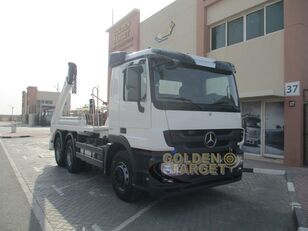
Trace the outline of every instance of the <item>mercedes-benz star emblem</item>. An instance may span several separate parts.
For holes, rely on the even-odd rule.
[[[217,140],[217,138],[214,132],[210,131],[211,132],[207,132],[205,136],[205,143],[208,148],[212,148],[215,147]]]

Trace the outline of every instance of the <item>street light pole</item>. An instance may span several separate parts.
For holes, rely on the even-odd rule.
[[[14,106],[10,105],[7,105],[11,107],[11,133],[16,133],[16,123],[14,123]]]
[[[13,122],[14,109],[14,106],[12,106],[12,112],[11,121]]]
[[[13,122],[14,108],[14,106],[8,104],[8,105],[6,106],[11,107],[11,121]]]

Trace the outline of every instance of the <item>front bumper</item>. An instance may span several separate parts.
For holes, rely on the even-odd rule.
[[[230,183],[241,180],[243,166],[242,162],[232,170],[227,168],[224,175],[189,175],[169,176],[162,174],[159,168],[159,164],[163,162],[163,156],[166,152],[153,152],[141,150],[134,150],[135,157],[134,164],[135,162],[134,171],[134,186],[139,189],[152,193],[175,192],[187,191],[196,190],[202,188],[211,187]],[[243,153],[240,149],[236,150],[236,155],[242,155]]]

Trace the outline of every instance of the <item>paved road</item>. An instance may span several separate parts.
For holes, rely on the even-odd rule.
[[[48,135],[28,138],[3,139],[4,144],[17,167],[34,196],[45,213],[49,223],[56,230],[92,230],[96,231],[121,230],[243,230],[276,230],[283,231],[296,230],[288,198],[286,182],[284,177],[258,174],[244,174],[242,181],[232,184],[168,198],[151,198],[147,197],[137,203],[131,204],[119,200],[114,194],[108,177],[103,177],[100,171],[90,169],[78,175],[68,173],[65,168],[57,167],[54,160],[53,152],[48,150]]]
[[[33,213],[24,193],[23,192],[10,164],[1,146],[0,147],[0,210],[0,230],[6,231],[7,230],[17,231],[20,230],[27,230],[32,231],[41,230],[38,222],[36,218]]]
[[[303,167],[293,167],[285,166],[285,165],[273,162],[269,162],[257,160],[249,159],[251,160],[246,160],[245,165],[246,167],[255,168],[265,168],[274,169],[287,170],[291,176],[295,186],[297,197],[300,203],[303,208],[306,219],[306,222],[308,222],[308,168],[307,166]]]

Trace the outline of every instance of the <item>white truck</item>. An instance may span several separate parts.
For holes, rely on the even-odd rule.
[[[232,64],[202,57],[159,49],[148,49],[132,53],[122,52],[110,53],[109,66],[112,70],[109,92],[108,115],[107,122],[103,126],[95,120],[96,109],[91,109],[93,119],[90,125],[85,117],[67,117],[61,116],[65,101],[71,89],[76,87],[77,66],[73,63],[69,63],[69,71],[52,119],[51,125],[50,148],[55,150],[55,158],[58,166],[67,168],[69,172],[76,173],[82,171],[84,164],[87,163],[101,168],[104,174],[111,176],[113,188],[118,197],[125,201],[133,201],[138,199],[143,192],[175,192],[219,185],[241,180],[243,163],[243,153],[241,149],[244,134],[241,124],[240,106],[234,74],[235,70]],[[217,157],[211,155],[219,154],[218,164],[225,161],[227,166],[210,166],[210,171],[204,164],[202,174],[180,171],[180,154],[184,155],[186,168],[191,162],[192,155],[198,154],[208,165],[212,159],[217,161]],[[169,153],[168,157],[177,156],[177,161],[165,163],[165,156]],[[224,171],[217,174],[214,170],[223,167]],[[198,166],[193,167],[198,170]]]

